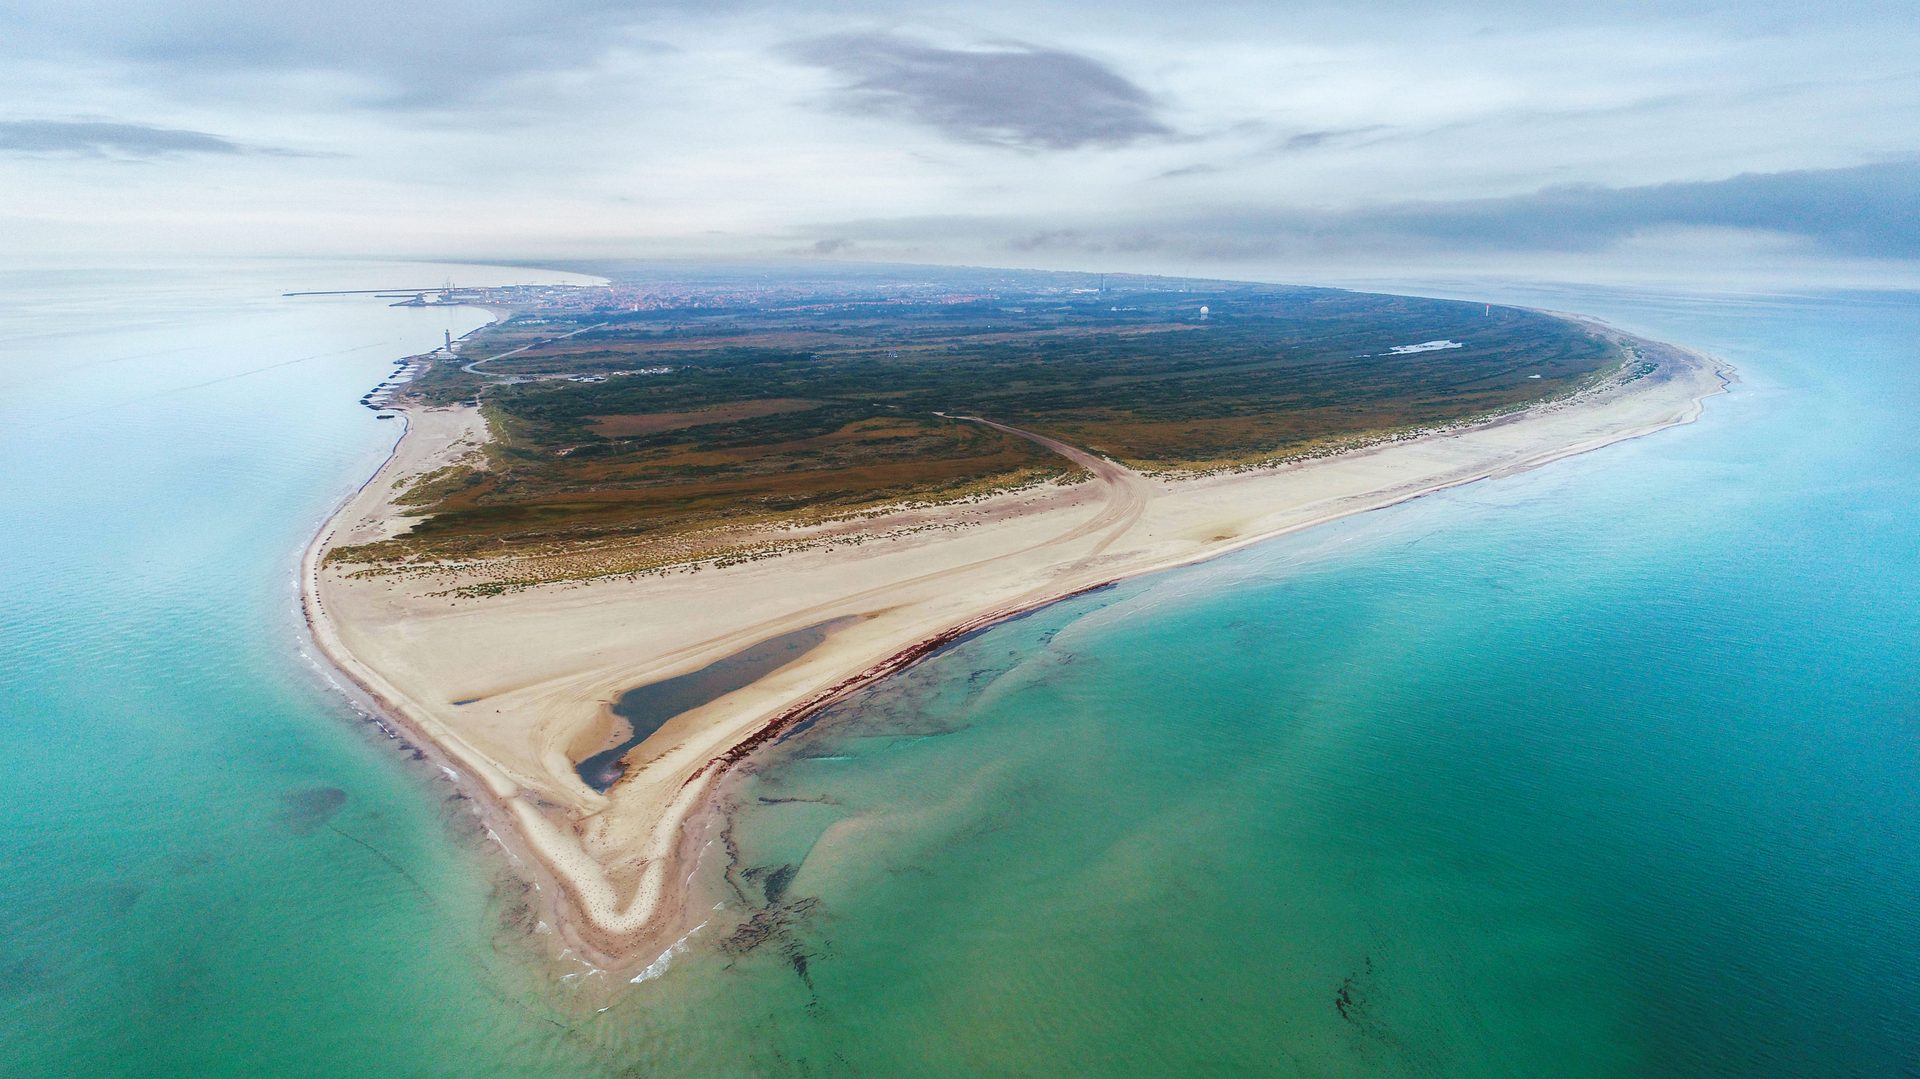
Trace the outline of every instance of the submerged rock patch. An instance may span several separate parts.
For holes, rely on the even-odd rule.
[[[281,794],[282,803],[281,822],[296,835],[311,834],[329,823],[341,810],[347,799],[347,792],[340,788],[327,786],[295,789]]]

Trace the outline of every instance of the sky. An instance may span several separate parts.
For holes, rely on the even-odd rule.
[[[547,0],[279,5],[213,0],[0,3],[0,261],[117,264],[184,255],[378,255],[489,260],[678,257],[851,259],[1191,274],[1302,282],[1379,274],[1508,273],[1591,279],[1920,282],[1920,0],[1825,4],[1495,0],[1478,4],[1020,2],[911,3]]]

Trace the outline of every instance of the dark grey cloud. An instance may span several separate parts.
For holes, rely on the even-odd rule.
[[[790,56],[833,72],[846,80],[835,105],[850,112],[882,114],[921,123],[961,141],[1025,148],[1062,150],[1088,146],[1116,146],[1172,133],[1155,115],[1154,102],[1146,91],[1096,60],[1075,53],[1017,45],[961,49],[942,48],[895,35],[868,33],[820,37],[789,46]]]
[[[1345,216],[1335,220],[1367,232],[1424,239],[1451,245],[1580,251],[1594,249],[1660,228],[1720,228],[1781,234],[1801,238],[1833,254],[1904,258],[1920,256],[1920,161],[1902,161],[1836,169],[1741,174],[1727,179],[1618,188],[1595,185],[1563,185],[1520,196],[1449,202],[1415,202]]]
[[[785,254],[815,257],[835,256],[848,254],[856,248],[855,242],[844,237],[827,237],[799,247],[787,249]]]
[[[268,147],[253,147],[210,133],[137,124],[94,121],[27,120],[23,121],[0,121],[0,153],[142,158],[151,158],[178,155],[236,155],[250,153],[288,155],[292,152]]]
[[[1920,160],[1831,169],[1745,174],[1719,180],[1622,187],[1566,184],[1516,196],[1469,200],[1402,202],[1328,213],[1264,206],[1215,207],[1196,214],[1151,216],[1132,221],[1090,222],[1076,218],[1037,225],[1032,221],[954,217],[878,220],[829,226],[834,234],[867,242],[932,245],[968,237],[999,237],[1002,248],[1020,252],[1143,253],[1226,260],[1269,258],[1335,250],[1378,254],[1454,252],[1595,252],[1644,234],[1673,229],[1722,229],[1794,239],[1825,255],[1899,259],[1920,258]]]

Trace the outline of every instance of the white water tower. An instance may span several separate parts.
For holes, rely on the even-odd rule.
[[[1199,309],[1199,321],[1207,321],[1210,314],[1209,306],[1203,305]]]

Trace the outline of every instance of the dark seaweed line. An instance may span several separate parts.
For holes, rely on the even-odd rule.
[[[903,671],[932,656],[998,625],[1023,618],[1045,608],[1115,587],[1118,581],[1105,581],[1070,592],[1018,610],[994,612],[922,641],[855,675],[820,692],[774,717],[748,737],[706,763],[683,782],[682,789],[710,775],[717,777],[769,743],[775,741],[794,727],[860,690]]]

